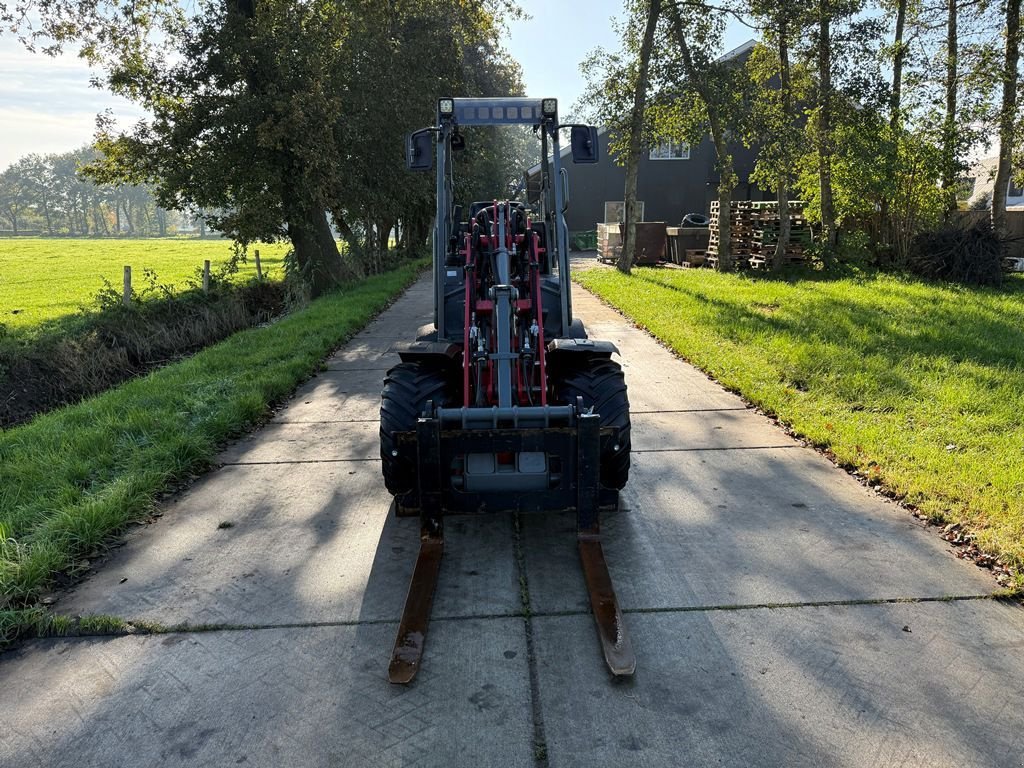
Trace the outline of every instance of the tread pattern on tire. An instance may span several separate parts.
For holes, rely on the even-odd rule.
[[[450,402],[451,386],[447,373],[435,366],[418,362],[402,362],[390,369],[385,376],[380,409],[380,443],[382,472],[387,490],[394,495],[406,493],[415,488],[418,478],[415,452],[398,449],[395,435],[399,432],[416,430],[416,422],[426,405],[427,401],[433,401],[437,405],[446,405]],[[397,449],[398,455],[392,455]]]
[[[628,480],[630,461],[630,421],[628,396],[623,372],[618,363],[605,359],[589,359],[585,365],[573,367],[560,372],[555,382],[555,393],[558,401],[569,404],[574,403],[577,396],[581,396],[585,407],[592,407],[601,416],[601,427],[614,426],[619,427],[618,451],[611,438],[602,438],[601,453],[601,484],[608,488],[621,490]]]

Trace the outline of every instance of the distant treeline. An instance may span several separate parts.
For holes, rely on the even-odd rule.
[[[100,156],[96,149],[87,146],[70,152],[55,154],[29,154],[10,165],[0,176],[0,235],[99,236],[163,237],[185,231],[206,234],[203,218],[165,210],[157,205],[149,185],[108,184],[96,183],[82,170]]]

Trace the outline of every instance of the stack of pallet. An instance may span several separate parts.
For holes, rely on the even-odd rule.
[[[619,224],[616,222],[612,223],[597,223],[597,241],[598,259],[603,262],[610,263],[614,263],[618,261],[622,246],[622,241]]]
[[[761,269],[772,266],[781,230],[781,222],[778,203],[770,201],[732,201],[730,209],[730,248],[736,265]],[[804,215],[805,203],[798,201],[789,202],[790,238],[785,251],[786,263],[796,263],[806,261],[808,248],[812,241],[811,231]],[[707,265],[718,268],[720,240],[720,214],[718,201],[711,201],[710,240],[707,252]]]
[[[753,255],[752,246],[755,224],[753,203],[749,201],[733,201],[730,206],[729,220],[730,226],[730,250],[736,263],[742,265]],[[705,262],[712,268],[717,268],[720,242],[720,213],[718,201],[712,201],[710,215],[710,236]]]
[[[772,268],[781,230],[781,220],[778,202],[766,201],[753,203],[755,223],[751,257],[748,262],[753,269]],[[807,251],[812,241],[812,234],[804,214],[805,203],[798,201],[791,201],[788,205],[788,210],[790,229],[789,240],[785,250],[785,262],[789,264],[806,262],[807,258]]]

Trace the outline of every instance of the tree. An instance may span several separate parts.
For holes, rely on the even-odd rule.
[[[31,184],[26,173],[27,158],[23,158],[0,174],[0,212],[8,221],[15,236],[19,235],[19,223],[26,208],[31,204],[32,198]]]
[[[1005,36],[1003,65],[1001,74],[1002,94],[998,120],[999,130],[999,152],[992,199],[992,229],[1001,237],[1007,237],[1006,197],[1011,174],[1013,152],[1020,135],[1018,108],[1018,92],[1020,85],[1019,62],[1021,34],[1020,26],[1021,16],[1021,0],[1005,0]]]
[[[42,217],[45,221],[47,234],[54,234],[52,207],[53,182],[52,173],[46,158],[37,154],[31,154],[24,158],[16,165],[21,167],[23,175],[27,188],[27,195],[37,213],[41,212]]]
[[[637,56],[633,86],[634,96],[629,118],[628,135],[628,148],[624,156],[625,164],[624,213],[625,233],[617,266],[620,271],[629,274],[635,254],[638,169],[642,149],[651,53],[661,7],[661,0],[647,0],[646,20],[641,44]]]
[[[716,169],[718,173],[719,241],[718,257],[720,270],[728,271],[733,268],[730,213],[733,190],[738,182],[730,142],[742,136],[747,115],[747,80],[742,65],[719,58],[724,28],[724,13],[721,8],[702,2],[686,3],[687,14],[683,14],[677,4],[667,5],[665,14],[669,23],[669,36],[675,47],[677,78],[675,88],[666,88],[661,95],[655,117],[656,133],[665,134],[684,133],[693,145],[709,132],[716,152]]]
[[[932,141],[940,150],[941,185],[944,195],[945,218],[957,210],[960,179],[967,166],[966,158],[979,148],[988,145],[995,120],[994,94],[1000,78],[996,40],[1000,26],[993,13],[993,5],[987,0],[943,0],[936,4],[919,3],[909,6],[906,21],[914,46],[907,45],[907,67],[900,93],[904,106],[900,113],[911,127],[915,125],[930,135]]]
[[[315,296],[353,273],[379,268],[393,232],[410,248],[421,249],[433,210],[430,180],[404,171],[403,145],[407,131],[432,122],[440,95],[510,95],[522,92],[520,69],[497,44],[503,18],[516,18],[515,4],[461,0],[311,0],[302,4],[284,0],[202,0],[187,19],[178,3],[145,0],[9,0],[0,12],[28,43],[52,50],[73,41],[83,45],[86,58],[102,68],[109,89],[142,105],[153,116],[126,132],[103,124],[99,144],[105,156],[92,172],[100,182],[117,190],[115,207],[126,226],[161,226],[157,210],[132,203],[122,185],[152,184],[163,209],[211,212],[209,223],[244,243],[257,238],[291,240],[296,272],[306,280]],[[513,161],[514,152],[475,153],[464,169],[473,179],[511,174],[496,166]],[[331,230],[331,217],[348,244],[343,260]],[[28,22],[35,13],[42,21],[35,29]]]
[[[332,5],[321,2],[297,5],[283,0],[265,0],[254,7],[234,0],[226,4],[206,2],[191,26],[179,34],[180,60],[131,62],[113,69],[110,80],[115,91],[140,100],[155,117],[139,124],[131,134],[101,139],[112,181],[119,170],[129,184],[144,179],[155,182],[161,206],[173,208],[207,208],[220,212],[210,222],[244,243],[257,239],[291,239],[297,268],[316,296],[328,290],[347,276],[326,215],[328,193],[336,167],[334,159],[337,95],[329,88],[335,59],[330,53],[344,36],[344,15]],[[130,212],[126,210],[129,227],[133,226]]]
[[[946,0],[947,13],[946,34],[945,84],[945,112],[942,129],[942,150],[943,164],[942,187],[945,194],[946,217],[957,209],[956,183],[961,169],[958,157],[957,144],[958,132],[957,128],[958,64],[958,0]]]
[[[785,263],[785,255],[790,238],[789,191],[796,174],[796,162],[800,153],[801,133],[796,103],[806,101],[810,81],[803,67],[798,67],[795,84],[790,52],[807,23],[810,7],[806,0],[751,0],[750,12],[764,30],[765,44],[757,46],[746,64],[754,89],[751,118],[747,139],[749,143],[758,143],[759,151],[753,178],[760,185],[776,191],[780,220],[779,236],[772,265],[775,271],[781,270]]]
[[[818,161],[819,201],[823,244],[828,255],[835,246],[837,241],[837,227],[832,185],[833,129],[833,109],[834,97],[832,81],[832,23],[837,10],[829,0],[817,0],[818,37],[816,51],[818,83],[816,109],[814,120],[814,135]]]
[[[345,118],[339,129],[339,146],[344,167],[329,199],[334,220],[354,251],[360,252],[372,270],[378,266],[388,245],[388,232],[400,227],[402,248],[408,253],[422,248],[434,213],[434,178],[428,174],[410,174],[405,170],[403,152],[406,132],[435,122],[437,97],[446,96],[498,96],[523,94],[520,68],[497,44],[497,19],[485,4],[468,16],[464,3],[445,0],[414,2],[408,0],[382,5],[366,2],[351,17],[336,82],[343,85],[339,107]],[[504,195],[511,178],[518,178],[529,164],[523,158],[524,149],[534,147],[522,133],[495,128],[471,128],[466,135],[466,150],[455,157],[456,189],[466,203]]]

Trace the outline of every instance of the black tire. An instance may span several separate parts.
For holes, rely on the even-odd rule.
[[[582,397],[584,407],[592,407],[599,414],[602,427],[614,426],[619,428],[618,443],[610,438],[602,438],[600,484],[608,488],[620,490],[627,484],[630,464],[630,426],[629,405],[624,375],[619,364],[607,359],[590,359],[577,366],[561,371],[555,381],[555,396],[558,401],[568,404],[576,403],[576,397]]]
[[[380,441],[382,472],[387,489],[394,495],[408,493],[417,486],[418,472],[415,450],[398,448],[396,433],[415,430],[417,418],[421,415],[429,400],[437,406],[449,405],[452,391],[450,378],[444,369],[422,362],[402,362],[390,369],[385,377],[380,410]]]

